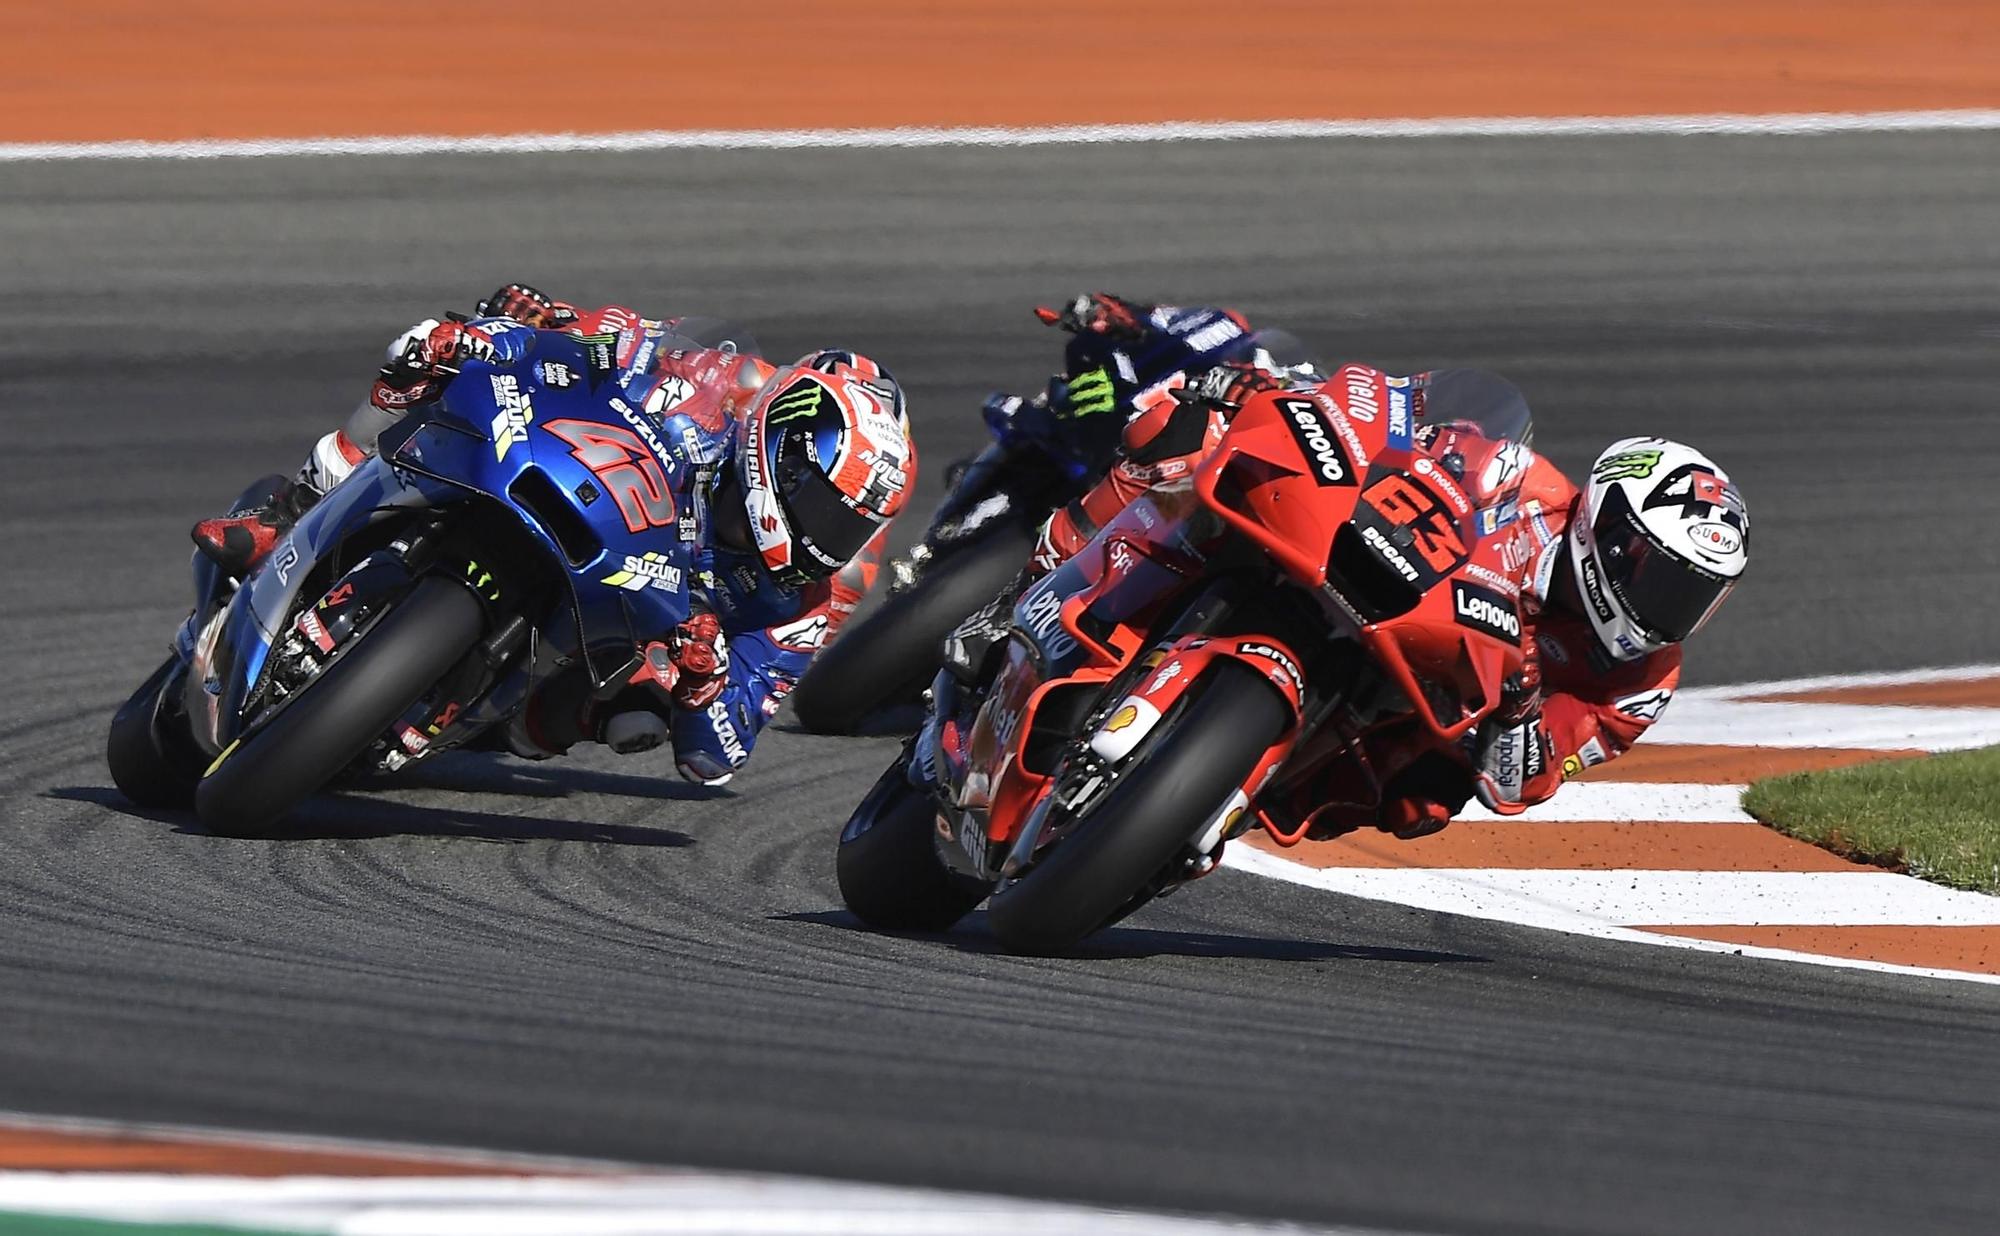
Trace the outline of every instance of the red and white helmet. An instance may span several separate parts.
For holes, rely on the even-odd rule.
[[[829,577],[846,565],[879,529],[903,509],[915,480],[917,459],[901,388],[886,369],[855,353],[829,350],[811,353],[771,374],[744,413],[738,472],[752,538],[767,570],[784,583],[799,584]]]
[[[1738,582],[1747,566],[1749,523],[1743,498],[1727,476],[1699,451],[1662,438],[1629,438],[1612,444],[1593,465],[1583,504],[1569,528],[1572,567],[1585,614],[1605,650],[1619,660],[1633,660],[1688,638],[1707,621]]]

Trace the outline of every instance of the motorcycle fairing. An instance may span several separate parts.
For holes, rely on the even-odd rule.
[[[242,585],[223,611],[193,641],[194,670],[188,677],[187,702],[195,739],[213,755],[241,736],[243,714],[306,579],[353,534],[395,511],[446,506],[482,497],[505,510],[562,571],[579,644],[596,689],[623,680],[636,662],[638,639],[670,628],[687,617],[693,541],[680,536],[680,514],[693,511],[688,497],[698,472],[661,442],[662,424],[615,395],[598,395],[581,379],[590,366],[582,345],[564,334],[542,331],[525,359],[504,368],[470,360],[434,405],[383,435],[380,455],[365,462],[306,513]],[[574,374],[564,386],[543,381],[551,363]],[[593,434],[608,445],[594,453],[574,440]]]

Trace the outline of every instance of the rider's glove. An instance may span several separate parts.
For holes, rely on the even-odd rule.
[[[677,706],[692,710],[706,707],[719,696],[727,682],[729,661],[725,639],[718,618],[712,613],[698,613],[676,628],[669,643],[673,663],[679,675],[670,693]]]
[[[1147,319],[1151,311],[1149,306],[1107,293],[1088,293],[1078,295],[1060,310],[1038,306],[1034,312],[1042,322],[1077,334],[1094,333],[1114,338],[1133,339],[1143,337],[1149,330]]]
[[[476,314],[481,317],[505,317],[534,328],[558,329],[575,322],[579,315],[573,306],[554,300],[534,287],[521,283],[509,283],[476,306]]]
[[[1279,378],[1254,365],[1238,362],[1226,362],[1212,367],[1174,393],[1174,398],[1182,402],[1200,402],[1233,411],[1257,393],[1283,388],[1284,384]]]

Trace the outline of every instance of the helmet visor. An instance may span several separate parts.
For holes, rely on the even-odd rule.
[[[794,557],[794,567],[812,578],[826,578],[848,563],[866,544],[880,525],[852,506],[806,452],[804,434],[786,434],[780,441],[775,471],[776,491],[794,543],[805,552]]]
[[[1633,512],[1622,489],[1612,487],[1593,530],[1607,585],[1634,623],[1663,643],[1680,643],[1701,626],[1729,592],[1735,583],[1661,547]]]

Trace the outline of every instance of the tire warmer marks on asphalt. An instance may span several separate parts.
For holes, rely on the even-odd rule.
[[[999,1236],[1026,1231],[1063,1236],[1178,1236],[1319,1231],[1374,1236],[1361,1229],[1318,1229],[1161,1215],[979,1195],[750,1174],[698,1172],[421,1147],[0,1114],[0,1232],[20,1236],[268,1236],[280,1232],[336,1236],[628,1236],[669,1231],[683,1236],[784,1236]]]
[[[1742,811],[1739,800],[1746,783],[1769,775],[2000,743],[2000,665],[1962,668],[1682,690],[1642,743],[1617,761],[1588,770],[1551,800],[1518,817],[1501,818],[1474,806],[1439,834],[1408,843],[1371,830],[1284,850],[1261,834],[1229,852],[1226,862],[1241,870],[1375,900],[1602,937],[2000,983],[2000,897],[1950,889],[1845,859],[1767,828]]]

